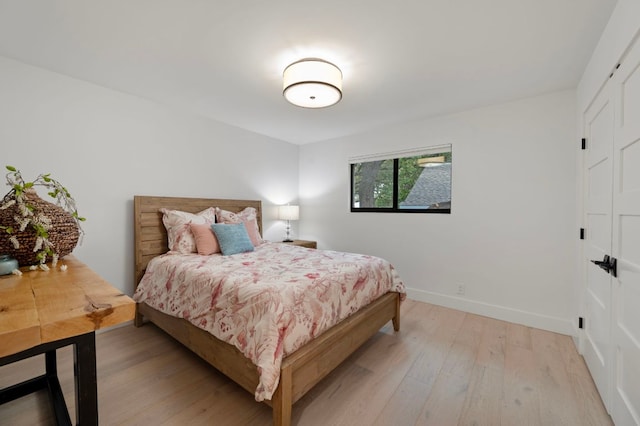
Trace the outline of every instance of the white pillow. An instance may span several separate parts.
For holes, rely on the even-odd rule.
[[[168,244],[169,250],[185,254],[197,252],[197,249],[194,236],[190,228],[190,223],[212,225],[215,221],[215,209],[211,207],[195,214],[177,210],[171,210],[163,208],[159,210],[163,215],[162,220],[168,235]]]

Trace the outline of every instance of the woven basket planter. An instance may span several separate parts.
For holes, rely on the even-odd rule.
[[[51,220],[48,239],[53,245],[53,251],[61,258],[72,252],[77,245],[80,233],[79,228],[73,216],[61,207],[40,198],[35,191],[29,191],[24,194],[28,204],[34,207],[34,214],[42,213]],[[20,232],[13,216],[21,216],[15,204],[4,210],[0,210],[0,225],[13,227],[16,231],[11,235],[15,235],[21,246],[16,249],[9,239],[9,234],[0,233],[0,254],[8,254],[17,260],[21,266],[33,265],[41,263],[36,257],[37,253],[33,251],[37,237],[35,232],[29,225],[24,231]],[[13,193],[9,193],[5,197],[11,197]]]

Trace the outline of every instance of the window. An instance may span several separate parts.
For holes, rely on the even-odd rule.
[[[362,157],[351,159],[351,212],[357,212],[451,213],[451,186],[452,156],[451,145],[442,146],[374,156]]]

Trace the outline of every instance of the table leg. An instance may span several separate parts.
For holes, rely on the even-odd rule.
[[[74,369],[75,383],[76,405],[76,420],[78,425],[98,425],[97,383],[96,353],[95,340],[95,333],[91,332],[76,338],[74,346]]]
[[[57,364],[56,349],[45,352],[45,374],[47,386],[50,396],[51,405],[55,415],[57,425],[71,425],[71,421],[64,398],[57,374]]]
[[[0,366],[8,364],[45,353],[45,374],[18,384],[0,390],[0,405],[42,389],[48,390],[58,426],[71,425],[70,418],[57,375],[57,364],[56,349],[73,344],[74,358],[74,378],[76,402],[76,423],[83,426],[88,425],[98,426],[97,388],[96,348],[95,343],[95,331],[85,334],[42,344],[15,354],[0,357]]]

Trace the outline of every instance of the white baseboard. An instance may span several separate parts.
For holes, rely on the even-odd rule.
[[[442,306],[467,312],[492,318],[550,331],[571,336],[575,336],[575,330],[574,326],[570,320],[563,318],[547,316],[497,305],[489,304],[464,298],[446,295],[417,289],[407,288],[407,296],[411,299]]]

